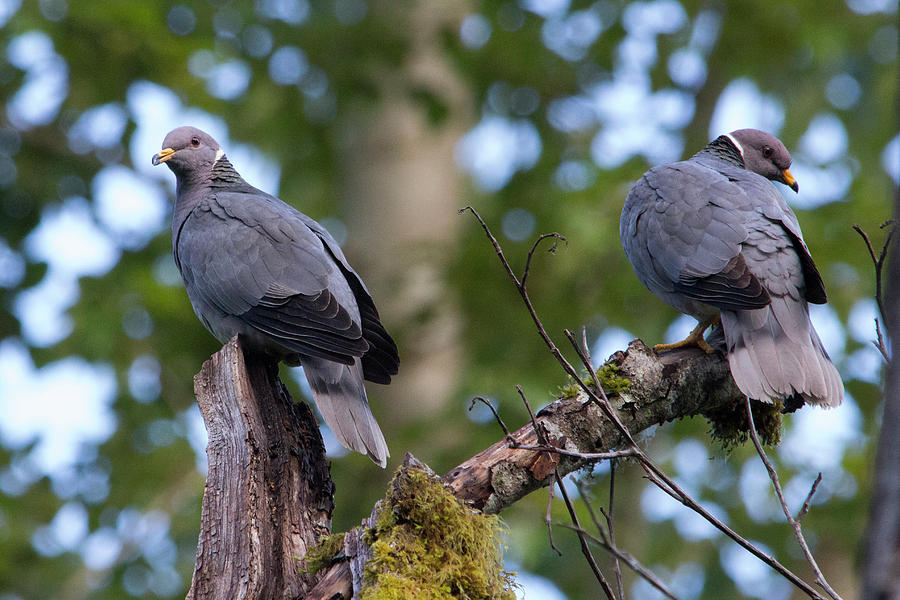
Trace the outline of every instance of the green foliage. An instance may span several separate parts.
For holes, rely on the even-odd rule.
[[[512,600],[515,596],[513,592],[513,574],[502,569],[503,527],[498,516],[483,514],[463,505],[437,478],[420,469],[410,468],[396,474],[383,501],[375,524],[367,534],[371,540],[373,556],[367,565],[365,584],[360,593],[361,600],[447,600],[454,598],[493,600]]]

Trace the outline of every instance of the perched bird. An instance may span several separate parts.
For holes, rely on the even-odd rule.
[[[720,324],[726,352],[733,378],[743,393],[759,401],[784,400],[786,407],[799,407],[803,401],[828,408],[839,405],[843,397],[842,382],[809,318],[808,303],[826,303],[824,284],[803,239],[797,219],[772,181],[780,182],[798,192],[798,185],[788,169],[792,159],[780,140],[760,130],[742,129],[719,137],[688,160],[651,168],[632,188],[624,204],[620,222],[620,240],[639,280],[651,291],[677,310],[695,317],[700,323],[683,342],[655,347],[659,351],[696,344],[708,352],[714,351],[702,336],[707,327]]]
[[[235,170],[216,141],[206,133],[193,127],[179,127],[166,135],[162,150],[151,158],[154,166],[164,162],[176,175],[177,189],[172,228],[174,258],[185,284],[193,309],[206,328],[222,343],[241,333],[250,349],[294,365],[301,363],[324,421],[343,445],[366,455],[385,468],[389,452],[382,433],[370,409],[363,380],[386,384],[397,371],[399,361],[397,347],[382,325],[373,300],[358,274],[351,268],[334,238],[317,222],[274,197],[247,184]]]

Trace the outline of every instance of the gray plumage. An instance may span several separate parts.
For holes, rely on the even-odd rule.
[[[250,349],[293,364],[302,364],[320,413],[339,441],[346,447],[367,455],[384,468],[389,454],[385,440],[368,404],[363,379],[386,384],[397,371],[399,361],[396,345],[380,322],[378,312],[365,285],[347,261],[336,241],[321,225],[280,200],[249,185],[240,177],[213,138],[194,127],[180,127],[167,134],[161,152],[153,157],[154,165],[165,162],[177,177],[177,193],[172,229],[174,256],[194,310],[207,329],[222,343],[241,333]]]
[[[843,384],[810,321],[807,302],[825,303],[825,287],[801,234],[797,219],[771,181],[781,181],[796,191],[798,187],[788,169],[792,161],[781,141],[759,130],[745,129],[721,136],[689,160],[655,167],[646,173],[631,189],[622,211],[619,237],[638,277],[646,287],[677,310],[699,319],[698,335],[719,316],[730,369],[741,392],[757,400],[788,399],[797,394],[808,403],[829,407],[842,403]],[[702,337],[690,340],[703,346]]]

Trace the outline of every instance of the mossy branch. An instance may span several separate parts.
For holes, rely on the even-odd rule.
[[[624,447],[621,434],[595,403],[588,402],[583,394],[567,397],[561,397],[537,413],[534,425],[530,422],[453,469],[441,479],[456,497],[488,514],[495,514],[529,493],[551,483],[556,469],[562,476],[594,461],[577,455],[607,453]],[[657,355],[640,340],[633,340],[625,351],[616,352],[610,359],[604,375],[617,378],[619,393],[609,395],[609,399],[632,436],[653,426],[684,417],[704,414],[729,405],[741,405],[743,397],[731,378],[727,362],[719,355],[709,355],[691,348]],[[328,569],[324,581],[311,592],[307,599],[349,598],[358,587],[351,585],[351,552],[346,541],[344,557]],[[534,447],[541,446],[534,428],[539,427],[550,441],[565,453],[535,452]],[[358,533],[373,525],[367,518],[361,528],[348,533],[347,541],[359,540]]]

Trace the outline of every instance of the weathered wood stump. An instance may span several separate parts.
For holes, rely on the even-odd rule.
[[[201,526],[194,574],[187,600],[269,600],[277,598],[304,598],[318,579],[304,572],[303,558],[320,536],[330,533],[334,488],[316,418],[307,402],[295,403],[277,375],[277,365],[244,354],[239,338],[235,337],[207,361],[194,379],[194,390],[209,436],[207,451],[209,470],[202,505]]]

